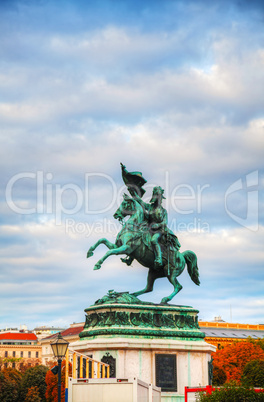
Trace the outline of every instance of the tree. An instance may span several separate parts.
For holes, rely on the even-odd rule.
[[[0,372],[0,400],[3,402],[13,402],[17,401],[17,399],[18,393],[16,396],[16,391],[15,386],[13,383],[8,381],[5,376],[3,372]]]
[[[46,402],[45,397],[46,388],[45,377],[48,370],[47,366],[39,365],[37,366],[28,368],[23,375],[20,388],[20,395],[21,401],[24,401],[27,395],[28,391],[31,387],[38,387],[40,399],[42,402]]]
[[[225,371],[217,366],[213,366],[213,385],[223,385],[226,381],[227,377]]]
[[[17,369],[6,368],[0,372],[0,401],[3,402],[18,402],[19,400],[19,390],[21,379],[21,373],[19,373]]]
[[[28,359],[22,359],[21,363],[22,363],[19,368],[19,370],[21,373],[25,373],[28,369],[34,367],[38,365],[41,365],[41,360],[37,358],[32,358]]]
[[[2,373],[4,373],[4,375],[8,380],[17,384],[19,384],[21,381],[21,377],[22,377],[20,372],[16,369],[10,368],[4,368],[6,369],[2,370]]]
[[[254,342],[261,347],[263,351],[264,349],[264,339],[259,339]]]
[[[196,400],[200,402],[257,402],[264,402],[264,393],[257,393],[252,389],[247,388],[242,386],[238,386],[235,384],[230,384],[225,384],[225,385],[219,389],[214,390],[210,396],[208,393],[199,393],[198,397]]]
[[[46,375],[46,381],[47,387],[45,397],[46,395],[46,401],[49,402],[57,402],[58,400],[58,375],[55,375],[49,370]],[[62,361],[61,376],[61,399],[64,400],[65,396],[65,360]],[[72,365],[69,362],[69,376],[71,376]]]
[[[29,388],[25,399],[25,402],[41,402],[41,398],[39,394],[39,390],[38,387],[34,386],[33,386]]]
[[[258,338],[260,339],[254,339],[250,337],[248,337],[248,341],[249,341],[255,345],[259,345],[264,351],[264,339]]]
[[[216,371],[216,367],[223,370],[226,374],[227,382],[234,380],[240,382],[244,367],[249,362],[256,359],[264,359],[264,352],[260,346],[249,341],[240,341],[227,346],[224,348],[215,352],[213,358],[214,359],[213,363]]]
[[[249,386],[256,387],[264,388],[264,360],[254,360],[247,363],[244,368],[243,373],[241,380],[242,384]]]

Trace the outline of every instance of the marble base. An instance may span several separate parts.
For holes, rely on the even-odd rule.
[[[173,396],[175,401],[183,400],[185,386],[193,387],[208,385],[208,363],[211,358],[211,352],[215,351],[215,347],[203,341],[196,341],[157,339],[150,339],[124,338],[115,336],[113,337],[108,337],[80,340],[70,345],[71,348],[83,354],[92,355],[93,358],[100,361],[107,353],[115,359],[116,363],[116,378],[130,378],[137,377],[143,381],[154,385],[158,385],[156,379],[156,354],[171,355],[176,356],[176,365],[177,391],[167,392],[162,392],[162,401],[171,401]]]
[[[199,328],[197,316],[198,311],[188,306],[157,305],[151,304],[137,305],[113,304],[94,305],[86,309],[86,324],[80,336],[80,340],[70,345],[73,350],[92,356],[97,361],[108,355],[115,363],[115,378],[131,378],[136,377],[145,382],[160,386],[159,370],[160,358],[175,362],[175,367],[176,385],[173,390],[162,390],[162,401],[184,401],[184,386],[192,387],[208,385],[208,364],[215,347],[203,341],[204,335]],[[172,371],[165,366],[162,375],[164,381],[170,383]],[[156,355],[164,355],[159,357]]]

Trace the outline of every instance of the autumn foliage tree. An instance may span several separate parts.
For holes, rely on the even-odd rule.
[[[46,375],[46,384],[47,386],[45,395],[46,399],[47,402],[57,402],[58,400],[58,375],[55,375],[49,370]],[[61,400],[64,400],[65,396],[65,361],[66,360],[62,361],[61,372]],[[69,374],[71,377],[71,364],[69,364]]]
[[[215,352],[213,356],[214,371],[220,369],[224,371],[226,375],[226,381],[228,382],[232,380],[236,381],[240,383],[244,368],[247,363],[253,360],[260,359],[264,359],[264,350],[256,343],[248,341],[244,341],[242,342],[237,342],[227,346],[224,348]]]
[[[3,369],[5,370],[0,371],[0,401],[3,402],[17,402],[20,400],[19,395],[19,391],[21,380],[21,373],[19,373],[16,369],[8,368]]]
[[[39,392],[39,388],[35,386],[33,386],[29,388],[25,399],[25,402],[42,402]]]
[[[241,380],[242,384],[248,386],[264,388],[264,360],[252,360],[246,364],[244,368],[243,373]]]
[[[213,370],[213,385],[217,385],[219,386],[225,384],[227,377],[225,372],[222,368],[218,368],[220,367],[214,365]]]
[[[20,401],[24,401],[28,393],[28,390],[33,387],[37,387],[40,399],[43,402],[45,402],[45,394],[46,388],[45,377],[48,370],[47,366],[42,365],[38,365],[38,366],[28,368],[24,374],[23,374],[20,385]]]
[[[257,339],[253,339],[250,337],[249,336],[248,340],[255,345],[259,345],[262,349],[263,351],[264,349],[264,339],[259,339],[255,340]]]
[[[23,359],[21,360],[21,364],[19,366],[19,371],[23,374],[29,369],[36,366],[41,365],[41,359],[33,358],[29,359]]]

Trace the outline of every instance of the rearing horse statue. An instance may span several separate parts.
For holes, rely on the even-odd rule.
[[[103,257],[95,264],[94,269],[100,269],[103,262],[111,255],[127,255],[128,259],[121,259],[129,265],[134,258],[142,265],[149,268],[146,287],[139,291],[132,293],[135,297],[152,291],[155,280],[166,276],[174,288],[173,292],[168,296],[162,298],[161,303],[167,303],[183,288],[176,278],[183,272],[186,264],[188,272],[192,280],[196,285],[200,285],[197,262],[197,258],[194,252],[188,250],[181,253],[174,248],[168,241],[161,245],[162,249],[162,265],[157,267],[155,263],[155,256],[151,242],[151,236],[148,225],[145,219],[143,208],[137,200],[124,195],[124,199],[120,206],[114,214],[114,218],[122,221],[127,215],[129,218],[124,224],[117,236],[115,244],[104,238],[97,241],[87,252],[87,258],[92,256],[95,249],[101,244],[105,244],[109,249]]]

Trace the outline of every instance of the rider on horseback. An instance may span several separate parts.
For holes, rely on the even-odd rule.
[[[123,180],[127,187],[132,197],[144,208],[145,218],[149,226],[149,230],[151,237],[151,245],[153,249],[155,258],[154,265],[157,269],[162,266],[162,258],[161,241],[168,247],[172,246],[177,252],[181,246],[176,235],[172,231],[168,229],[167,225],[168,221],[166,209],[162,207],[162,200],[166,198],[163,196],[164,190],[159,186],[154,187],[151,200],[149,204],[144,202],[141,197],[144,195],[145,191],[142,187],[147,181],[143,177],[141,172],[128,172],[125,166],[121,162],[122,176]],[[129,257],[120,259],[128,265],[131,265],[133,258]]]
[[[135,191],[131,188],[129,189],[130,193],[135,200],[140,203],[143,208],[145,213],[145,217],[149,225],[149,229],[151,236],[151,243],[154,253],[155,257],[154,264],[157,269],[162,266],[162,252],[160,244],[162,237],[168,247],[170,242],[174,248],[178,251],[180,247],[180,244],[176,235],[172,231],[168,229],[167,224],[168,221],[166,209],[162,207],[162,200],[166,198],[163,195],[164,191],[159,185],[153,189],[152,197],[149,204],[145,203],[138,195],[137,191]],[[129,266],[132,262],[130,259],[122,259],[122,261],[128,263]]]
[[[162,254],[160,245],[160,241],[163,235],[166,231],[167,225],[167,212],[162,205],[162,201],[165,197],[163,195],[164,191],[159,185],[158,187],[154,187],[151,199],[147,209],[145,209],[147,214],[147,218],[149,223],[149,227],[151,235],[151,243],[154,251],[155,259],[154,263],[156,268],[162,266]]]

